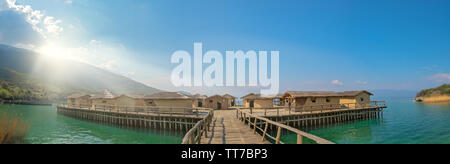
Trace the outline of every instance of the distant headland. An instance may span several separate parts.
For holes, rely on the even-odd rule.
[[[450,84],[444,84],[440,86],[435,88],[427,89],[423,90],[419,92],[414,100],[417,102],[430,103],[446,102],[450,102]]]

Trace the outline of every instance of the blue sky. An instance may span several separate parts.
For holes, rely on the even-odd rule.
[[[176,65],[170,63],[170,56],[177,50],[186,50],[192,53],[194,42],[202,42],[204,50],[217,50],[223,53],[227,50],[280,50],[280,77],[281,91],[292,90],[357,90],[361,89],[378,90],[388,89],[405,90],[417,90],[450,82],[450,1],[378,0],[316,0],[312,1],[294,0],[275,1],[241,0],[214,1],[206,0],[167,0],[161,1],[122,0],[17,0],[16,5],[28,5],[34,10],[54,18],[50,23],[62,28],[46,30],[49,25],[41,25],[47,34],[35,35],[36,31],[26,19],[26,14],[7,6],[12,0],[0,0],[0,18],[2,22],[0,26],[0,43],[14,45],[46,53],[53,47],[61,47],[61,51],[72,51],[69,57],[116,72],[155,87],[167,90],[181,90],[172,86],[169,81],[170,72]],[[28,35],[13,39],[8,34],[19,28]],[[208,94],[211,88],[182,88],[182,90],[203,92]],[[236,91],[228,88],[222,88],[223,93]],[[235,90],[250,90],[255,88],[244,88]],[[4,25],[11,22],[10,26]]]

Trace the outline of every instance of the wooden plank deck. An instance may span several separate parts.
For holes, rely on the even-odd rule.
[[[242,122],[236,118],[236,110],[219,110],[214,112],[214,117],[210,131],[208,133],[208,137],[203,137],[200,144],[272,144],[267,141],[262,141],[262,136],[257,133],[255,134],[253,130],[247,125]]]

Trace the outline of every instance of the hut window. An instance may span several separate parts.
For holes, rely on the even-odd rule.
[[[326,102],[329,103],[330,101],[329,97],[328,99],[327,97]]]
[[[151,100],[147,101],[148,104],[151,105],[153,104],[153,100]]]
[[[364,100],[364,98],[360,98],[361,102],[365,101]]]
[[[107,101],[102,101],[102,103],[107,103]]]
[[[213,100],[209,100],[210,103],[213,103]]]
[[[312,103],[316,103],[316,99],[314,98],[311,99]]]
[[[273,102],[274,105],[281,105],[281,103],[280,99],[274,99]]]

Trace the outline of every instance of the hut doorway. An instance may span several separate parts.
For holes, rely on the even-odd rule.
[[[250,101],[250,108],[254,108],[254,101]]]
[[[200,100],[198,103],[198,107],[203,107],[203,104]]]
[[[222,103],[218,102],[217,103],[217,109],[220,110],[222,109]]]

